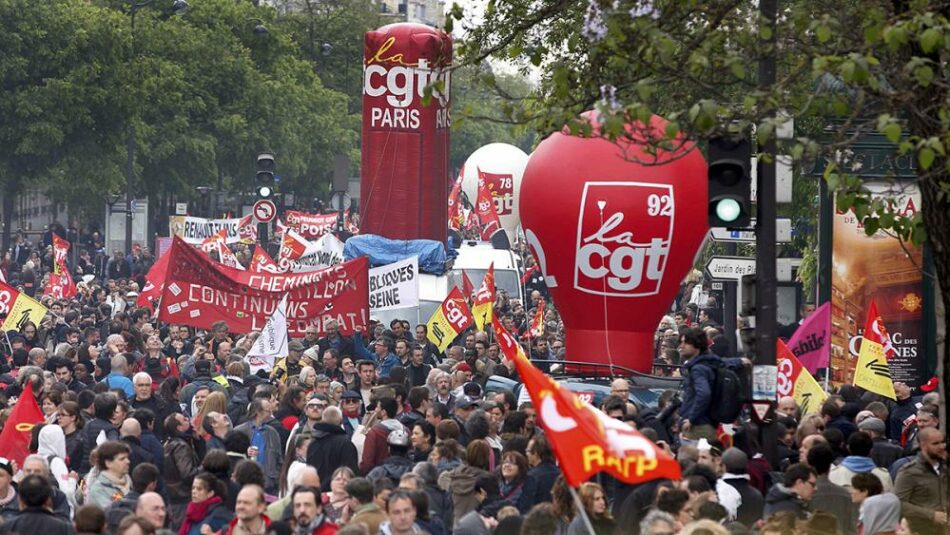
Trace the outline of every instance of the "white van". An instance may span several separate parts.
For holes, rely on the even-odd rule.
[[[477,292],[490,265],[494,262],[495,282],[497,289],[505,289],[511,299],[519,299],[524,304],[524,290],[521,280],[524,268],[521,257],[510,250],[495,249],[487,242],[465,241],[460,248],[452,268],[442,276],[420,273],[419,306],[393,310],[371,312],[371,317],[380,321],[388,327],[393,319],[408,320],[413,328],[417,325],[426,323],[434,312],[439,307],[453,287],[463,288],[462,277],[463,270],[468,276]]]

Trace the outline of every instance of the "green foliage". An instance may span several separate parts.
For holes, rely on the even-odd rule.
[[[135,192],[154,198],[160,195],[195,196],[195,186],[222,183],[226,190],[249,190],[253,180],[255,154],[266,149],[276,153],[284,190],[312,195],[331,178],[333,157],[338,151],[351,152],[357,148],[358,117],[349,112],[346,95],[324,86],[310,59],[303,55],[293,35],[276,22],[276,11],[233,0],[200,0],[183,14],[172,15],[170,0],[159,0],[136,11],[134,42],[130,24],[129,3],[119,0],[92,2],[84,0],[0,0],[0,28],[6,36],[0,50],[0,113],[9,120],[0,122],[0,178],[11,195],[27,184],[47,191],[54,200],[69,201],[72,207],[98,214],[107,194],[125,191],[125,140],[130,127],[136,139]],[[253,32],[257,23],[268,27],[265,35]]]
[[[519,76],[507,75],[495,75],[491,71],[470,66],[466,66],[453,71],[452,119],[450,169],[460,169],[470,154],[483,145],[494,142],[507,143],[517,146],[530,154],[534,136],[523,127],[517,124],[517,118],[523,111],[532,87]]]

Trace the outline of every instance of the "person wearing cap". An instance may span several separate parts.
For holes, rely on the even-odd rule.
[[[886,427],[884,421],[876,417],[872,416],[866,418],[858,424],[858,429],[869,434],[872,438],[873,444],[870,454],[871,458],[878,467],[888,469],[895,461],[903,456],[903,451],[900,446],[886,438]]]
[[[343,427],[348,436],[352,437],[353,433],[359,426],[361,422],[362,404],[363,399],[359,392],[352,390],[345,390],[342,395],[340,408],[343,416]]]
[[[377,480],[384,478],[388,478],[396,485],[398,485],[401,477],[412,470],[414,463],[408,458],[408,454],[410,447],[410,441],[408,432],[403,428],[396,428],[389,433],[387,437],[387,443],[389,447],[389,455],[381,464],[370,470],[366,477],[375,484]]]
[[[286,383],[288,378],[298,376],[303,367],[300,361],[304,350],[303,344],[295,340],[288,343],[288,355],[282,358],[276,362],[270,376],[273,379],[279,380]]]
[[[19,515],[20,511],[19,502],[16,489],[12,484],[14,474],[14,470],[12,461],[5,457],[0,457],[0,516],[4,522],[8,521]]]
[[[321,394],[315,393],[310,395],[305,405],[301,416],[292,429],[287,443],[289,452],[291,444],[297,434],[303,432],[312,433],[314,426],[322,421],[322,414],[329,404],[327,397]]]
[[[460,434],[457,441],[463,446],[467,446],[470,440],[470,438],[466,430],[465,424],[468,418],[477,407],[478,403],[477,399],[464,395],[455,400],[452,419],[456,421],[460,429]]]

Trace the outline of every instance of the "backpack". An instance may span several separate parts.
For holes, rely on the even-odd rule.
[[[742,382],[738,374],[721,360],[717,360],[717,364],[711,367],[716,374],[712,384],[712,396],[709,411],[709,416],[714,422],[727,424],[732,423],[740,416],[744,395]]]

